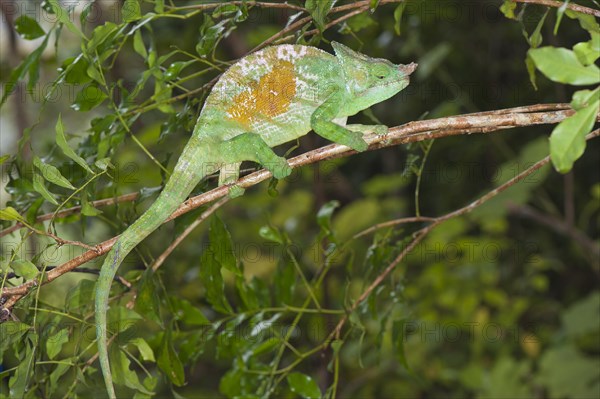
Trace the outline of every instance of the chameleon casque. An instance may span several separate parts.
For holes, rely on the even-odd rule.
[[[242,188],[232,185],[239,178],[239,168],[242,161],[254,161],[265,167],[279,180],[292,173],[285,158],[277,156],[270,147],[294,140],[312,130],[328,140],[345,145],[357,151],[365,151],[368,146],[361,136],[365,132],[387,133],[387,126],[345,125],[347,117],[393,96],[409,84],[409,76],[416,68],[416,64],[396,65],[384,59],[371,58],[332,41],[336,56],[314,47],[301,45],[281,45],[269,47],[244,57],[229,68],[220,78],[207,98],[193,132],[161,194],[145,213],[123,232],[108,254],[102,266],[96,289],[95,318],[100,364],[108,393],[111,398],[116,398],[109,364],[107,336],[107,317],[108,301],[111,284],[118,268],[128,253],[166,220],[188,196],[203,177],[220,170],[219,185],[230,184],[230,197],[244,193]]]

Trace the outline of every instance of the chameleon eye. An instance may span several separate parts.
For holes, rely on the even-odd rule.
[[[385,65],[379,64],[375,64],[372,70],[374,76],[379,79],[385,79],[389,74],[389,70]]]

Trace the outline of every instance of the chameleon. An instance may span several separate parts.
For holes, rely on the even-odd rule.
[[[317,135],[360,152],[369,146],[363,138],[364,133],[386,134],[388,129],[385,125],[346,125],[347,118],[395,95],[409,84],[409,76],[416,68],[418,64],[396,65],[385,59],[369,57],[333,41],[334,55],[312,46],[283,44],[265,48],[242,58],[227,69],[218,80],[207,97],[191,136],[158,198],[141,216],[122,233],[107,255],[101,268],[95,291],[95,325],[100,364],[109,398],[116,398],[108,356],[107,315],[110,288],[118,268],[128,253],[166,220],[188,196],[204,177],[219,171],[218,185],[228,185],[229,196],[234,197],[243,194],[243,189],[235,184],[239,177],[240,166],[243,161],[253,161],[263,166],[278,180],[292,173],[286,159],[277,155],[271,148],[295,140],[313,130]]]

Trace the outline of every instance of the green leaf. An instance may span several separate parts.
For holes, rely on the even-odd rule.
[[[323,32],[325,28],[327,15],[336,2],[338,0],[306,0],[305,7],[312,17],[316,26],[320,32]]]
[[[196,52],[202,57],[205,57],[211,53],[215,47],[218,40],[221,36],[225,28],[226,20],[220,21],[219,23],[215,24],[212,18],[205,14],[205,18],[203,23],[200,28],[200,38],[195,48]]]
[[[536,77],[536,70],[535,63],[529,54],[527,54],[526,57],[525,61],[526,69],[527,69],[530,81],[535,90],[537,90]]]
[[[596,19],[593,15],[585,14],[571,10],[566,8],[565,13],[569,18],[573,19],[577,19],[582,29],[587,30],[590,34],[594,32],[600,33],[600,24],[596,20]]]
[[[59,69],[64,75],[64,79],[66,83],[79,85],[84,84],[90,81],[91,79],[87,73],[87,69],[89,65],[88,61],[81,54],[75,58],[73,57],[68,58],[64,61]]]
[[[141,355],[143,360],[151,362],[156,362],[153,350],[147,342],[142,338],[137,337],[128,342],[133,345],[137,348]]]
[[[314,380],[309,376],[299,372],[292,372],[287,377],[287,381],[290,387],[291,391],[297,394],[306,399],[316,399],[321,398],[321,392],[318,386]]]
[[[210,250],[215,261],[219,263],[220,266],[230,271],[236,275],[241,276],[242,274],[241,270],[238,265],[238,261],[235,255],[231,236],[224,223],[216,214],[212,219],[209,230]]]
[[[319,210],[317,214],[317,222],[321,229],[322,233],[326,236],[331,237],[333,236],[333,232],[331,228],[331,218],[335,209],[339,207],[340,203],[336,200],[332,200],[324,204]]]
[[[10,154],[7,154],[0,156],[0,165],[4,164],[5,162],[11,158],[11,155]]]
[[[599,331],[600,327],[598,324],[598,314],[600,314],[600,291],[596,291],[572,305],[562,313],[562,324],[567,336],[574,338],[576,338],[589,333],[595,333]]]
[[[600,100],[600,85],[596,89],[592,90],[581,90],[574,93],[570,104],[573,109],[579,110],[588,106],[592,103],[596,101]]]
[[[405,370],[411,370],[408,364],[405,352],[404,344],[405,344],[406,319],[402,319],[398,320],[395,320],[392,325],[392,337],[394,346],[396,350],[396,355],[401,364],[407,369]]]
[[[58,383],[59,379],[68,371],[72,369],[71,365],[67,363],[59,363],[54,370],[50,373],[50,380],[51,390],[50,394],[56,393],[56,391],[61,391],[61,388]],[[73,363],[75,363],[77,359],[72,359]]]
[[[88,200],[87,195],[82,195],[81,200],[81,213],[86,216],[94,217],[99,215],[103,213],[102,211],[94,207]]]
[[[195,61],[188,61],[186,62],[180,61],[170,64],[166,71],[164,75],[165,79],[169,80],[173,80],[177,78],[182,70],[186,67],[194,62]]]
[[[9,395],[5,397],[16,398],[25,398],[26,386],[27,388],[30,379],[30,375],[34,369],[33,365],[35,352],[32,348],[32,344],[27,342],[25,350],[21,349],[25,354],[17,366],[8,383],[9,389]]]
[[[562,5],[561,6],[557,8],[556,22],[555,23],[553,34],[557,36],[558,29],[568,5],[568,1],[564,1]]]
[[[142,35],[140,30],[139,29],[135,31],[133,41],[133,47],[135,52],[145,59],[148,57],[148,53],[144,44]]]
[[[500,10],[507,18],[515,20],[517,19],[514,13],[514,9],[515,10],[517,5],[514,1],[510,0],[504,0],[503,4],[500,6]]]
[[[125,1],[122,7],[122,17],[124,22],[132,22],[141,19],[141,10],[140,5],[138,0],[125,0]]]
[[[75,101],[70,107],[76,111],[85,112],[90,110],[96,107],[106,100],[108,97],[96,84],[92,83],[83,88],[77,95]]]
[[[81,38],[85,40],[85,35],[81,31],[71,20],[71,14],[65,10],[59,5],[58,0],[46,0],[50,5],[53,12],[57,17],[60,23],[64,24],[70,31],[74,33]]]
[[[103,54],[109,47],[114,45],[114,38],[119,32],[119,26],[111,22],[105,22],[105,23],[94,28],[91,38],[86,44],[85,46],[88,55],[92,55],[96,53],[105,57],[110,53]],[[93,78],[95,76],[89,75]],[[101,80],[97,81],[101,83]]]
[[[400,36],[401,32],[401,23],[403,14],[407,4],[406,0],[397,6],[394,11],[394,19],[395,23],[394,28],[396,35]]]
[[[4,92],[0,101],[0,107],[4,104],[6,100],[16,88],[19,81],[22,80],[26,73],[29,73],[30,80],[29,78],[28,86],[33,87],[37,81],[37,75],[35,72],[32,76],[32,71],[37,70],[40,57],[47,45],[50,35],[46,35],[44,40],[37,49],[30,53],[21,63],[18,67],[13,70],[4,86]]]
[[[88,172],[88,173],[93,174],[93,172],[88,166],[86,161],[74,152],[68,144],[65,137],[64,132],[64,127],[62,121],[60,113],[55,127],[56,133],[55,139],[56,143],[61,149],[66,156],[74,161]]]
[[[583,65],[587,66],[593,64],[600,56],[600,34],[593,32],[591,41],[578,43],[573,47],[573,51],[574,51],[578,59]]]
[[[538,69],[551,80],[556,82],[575,85],[586,85],[595,84],[600,82],[600,69],[595,65],[591,65],[585,66],[581,64],[573,51],[563,48],[556,48],[550,46],[529,50],[528,54],[530,54]]]
[[[542,17],[538,23],[534,31],[528,39],[529,44],[533,48],[537,48],[541,45],[543,38],[542,40],[541,30],[548,14],[549,10],[547,10]]]
[[[224,283],[221,273],[221,267],[220,263],[216,262],[210,250],[205,250],[202,255],[200,263],[200,278],[206,290],[206,297],[208,301],[213,307],[217,311],[228,314],[232,312],[232,309],[225,296]]]
[[[164,12],[164,0],[156,0],[155,3],[155,12],[160,14]]]
[[[111,367],[113,380],[116,385],[123,385],[152,396],[152,392],[148,391],[140,382],[137,373],[130,368],[131,362],[124,352],[116,345],[111,345]]]
[[[182,298],[175,297],[171,297],[170,301],[173,308],[173,316],[178,320],[182,321],[187,324],[191,326],[196,325],[210,325],[211,323],[198,308],[194,307],[190,302]]]
[[[155,322],[162,327],[163,323],[162,319],[160,316],[160,301],[158,295],[158,290],[154,280],[155,275],[152,269],[149,268],[145,270],[139,283],[139,289],[135,304],[135,310],[149,319]]]
[[[545,387],[549,393],[548,397],[555,398],[595,398],[598,394],[600,375],[600,362],[597,357],[587,357],[583,355],[572,345],[566,345],[561,347],[552,347],[544,353],[539,362],[539,369],[536,374],[535,383]]]
[[[27,324],[21,322],[15,321],[6,321],[0,324],[0,353],[4,353],[11,345],[22,340],[23,335],[32,327]]]
[[[33,178],[33,187],[35,191],[42,195],[43,198],[55,205],[59,205],[52,193],[48,191],[44,184],[44,180],[42,176],[38,173],[34,171]]]
[[[0,220],[13,221],[17,221],[22,222],[26,220],[13,208],[9,206],[3,209],[0,209]]]
[[[31,280],[38,276],[40,272],[36,266],[30,261],[21,259],[18,259],[10,262],[10,266],[17,275],[22,277],[26,280]]]
[[[265,225],[259,228],[259,235],[263,238],[267,239],[268,240],[276,242],[280,244],[284,244],[285,240],[284,237],[281,232],[277,228],[270,225]]]
[[[45,33],[36,20],[26,15],[22,15],[15,20],[15,29],[24,39],[28,40],[32,40],[40,37],[44,35]]]
[[[171,338],[171,333],[169,329],[163,336],[157,362],[158,366],[166,375],[172,383],[178,386],[183,386],[185,382],[183,366],[172,345]]]
[[[69,341],[69,328],[64,328],[49,337],[46,342],[46,351],[50,359],[54,359],[58,355],[62,349],[63,345]]]
[[[57,168],[52,165],[43,163],[39,157],[33,156],[33,162],[34,166],[41,172],[45,180],[55,184],[62,187],[74,190],[76,189],[61,173]]]
[[[598,111],[600,101],[596,101],[586,107],[579,110],[573,115],[567,118],[557,125],[550,136],[550,150],[552,162],[556,170],[562,173],[566,173],[571,170],[573,164],[583,153],[586,145],[585,136],[592,130]]]

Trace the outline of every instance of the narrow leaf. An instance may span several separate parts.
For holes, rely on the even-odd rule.
[[[34,156],[33,161],[34,166],[41,172],[45,180],[65,188],[75,190],[75,188],[61,173],[57,168],[52,165],[43,163],[38,156]]]
[[[7,207],[3,209],[0,209],[0,220],[15,221],[23,222],[25,220],[14,208],[10,207]]]
[[[557,125],[550,137],[550,150],[552,163],[558,172],[565,173],[571,170],[574,162],[583,154],[586,144],[584,136],[590,132],[594,124],[598,111],[600,105],[600,101],[596,101],[585,108],[579,110],[573,115],[567,118]]]
[[[46,351],[50,359],[54,359],[58,355],[62,349],[63,345],[69,341],[69,331],[67,328],[63,328],[54,334],[48,337],[46,344]]]
[[[306,0],[305,7],[311,15],[317,27],[322,33],[325,27],[327,15],[333,6],[336,2],[336,0]]]
[[[157,362],[159,367],[166,375],[172,383],[178,386],[182,386],[185,383],[183,366],[172,345],[170,331],[168,330],[163,336]]]
[[[20,259],[10,262],[10,266],[17,275],[22,277],[26,280],[31,280],[35,278],[39,273],[38,269],[31,261]]]
[[[33,186],[34,190],[40,194],[48,201],[55,205],[59,205],[52,193],[48,191],[44,184],[44,180],[42,176],[38,173],[34,171],[33,180]]]
[[[316,399],[321,398],[321,392],[318,386],[314,380],[309,376],[299,372],[292,372],[287,377],[287,381],[290,387],[291,391],[297,394],[306,399]]]
[[[68,144],[65,137],[64,132],[64,127],[62,121],[60,113],[55,127],[56,133],[56,143],[61,149],[66,156],[74,161],[88,172],[88,173],[93,174],[93,171],[89,167],[86,161],[74,152]]]
[[[0,101],[0,107],[4,104],[6,100],[16,88],[19,81],[22,80],[26,73],[31,72],[32,68],[37,68],[40,57],[47,45],[50,35],[46,35],[44,40],[39,47],[27,56],[19,66],[12,71],[4,87],[4,92]],[[34,79],[30,79],[29,84],[35,84]]]

